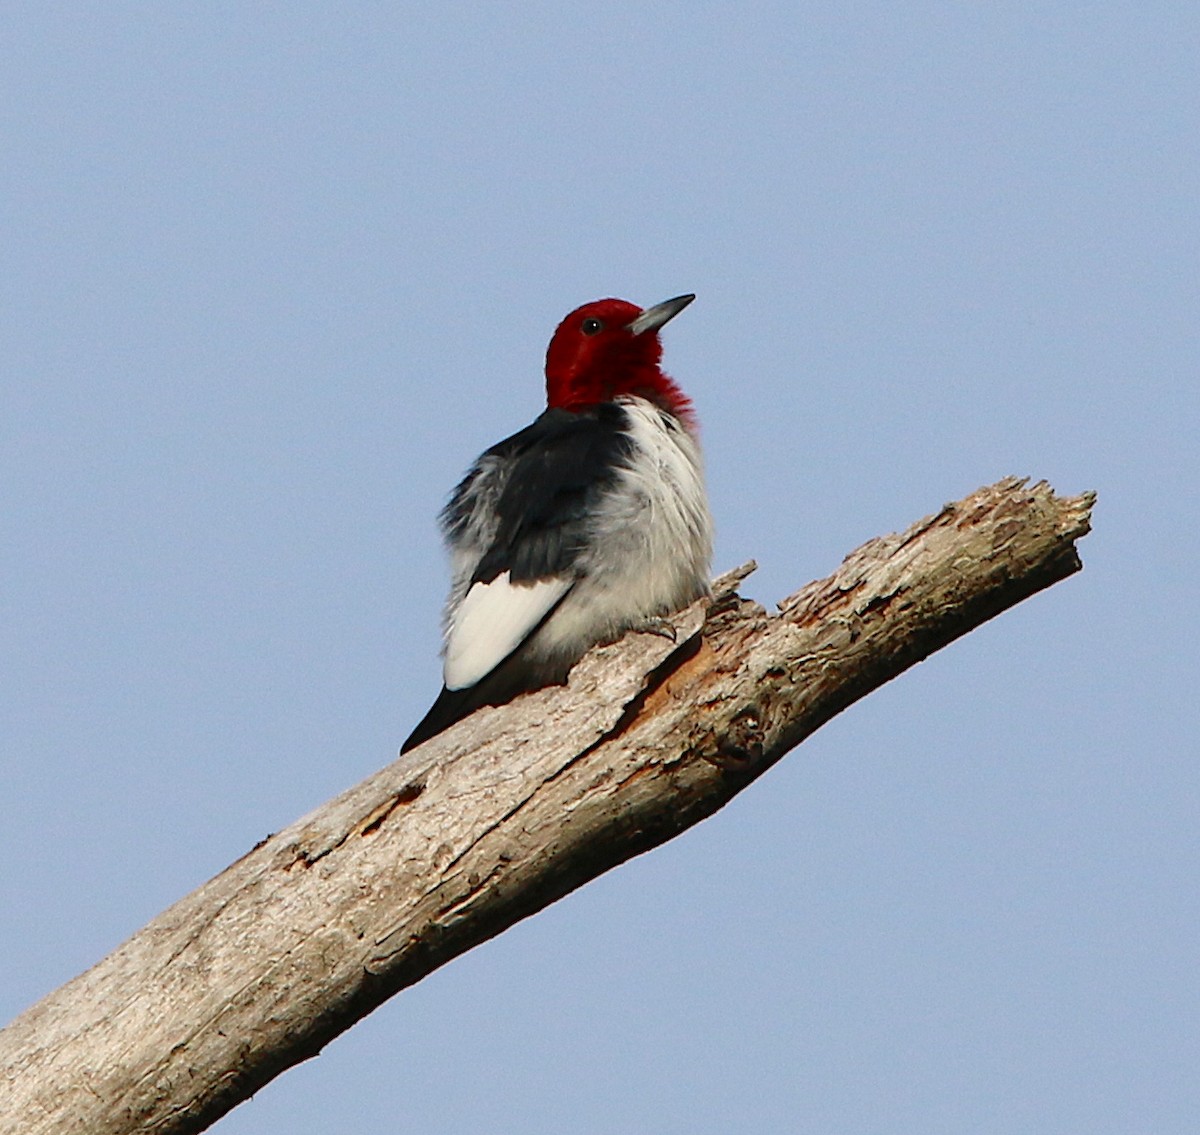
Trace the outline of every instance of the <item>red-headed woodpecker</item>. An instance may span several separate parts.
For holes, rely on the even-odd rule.
[[[625,301],[604,298],[570,312],[554,332],[546,356],[547,409],[529,426],[484,452],[454,491],[440,518],[452,565],[452,584],[444,615],[444,690],[401,749],[406,752],[484,705],[500,705],[523,692],[565,681],[568,670],[590,647],[680,609],[707,591],[712,528],[690,401],[660,367],[659,329],[695,298],[686,294],[645,309]]]

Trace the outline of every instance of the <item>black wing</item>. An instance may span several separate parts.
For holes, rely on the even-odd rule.
[[[588,538],[588,519],[599,496],[611,485],[621,464],[629,457],[631,443],[624,430],[625,412],[615,404],[605,404],[583,411],[547,410],[531,425],[487,451],[474,471],[458,486],[443,514],[443,524],[451,543],[466,531],[472,500],[472,478],[492,457],[510,469],[495,501],[495,532],[470,582],[490,582],[506,570],[513,582],[529,582],[570,572]]]

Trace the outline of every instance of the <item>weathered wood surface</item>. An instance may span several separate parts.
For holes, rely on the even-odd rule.
[[[586,657],[566,687],[543,691],[469,719],[268,839],[150,923],[105,959],[0,1030],[0,1132],[27,1135],[199,1132],[284,1069],[309,1056],[397,991],[595,876],[708,816],[839,710],[998,612],[1079,569],[1074,541],[1088,532],[1092,497],[1056,498],[1048,486],[1007,479],[920,521],[903,534],[876,539],[851,554],[831,577],[802,587],[774,616],[735,595],[738,572],[718,582],[712,602],[695,605],[673,619],[676,635],[638,633]]]

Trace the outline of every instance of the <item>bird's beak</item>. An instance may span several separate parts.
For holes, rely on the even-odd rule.
[[[657,330],[679,313],[695,299],[695,294],[686,294],[665,301],[643,310],[626,328],[636,336],[645,332]]]

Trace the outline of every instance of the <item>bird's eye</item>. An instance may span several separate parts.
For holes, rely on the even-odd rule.
[[[590,336],[598,333],[602,330],[604,325],[601,320],[593,317],[589,317],[583,321],[581,328],[583,333]]]

